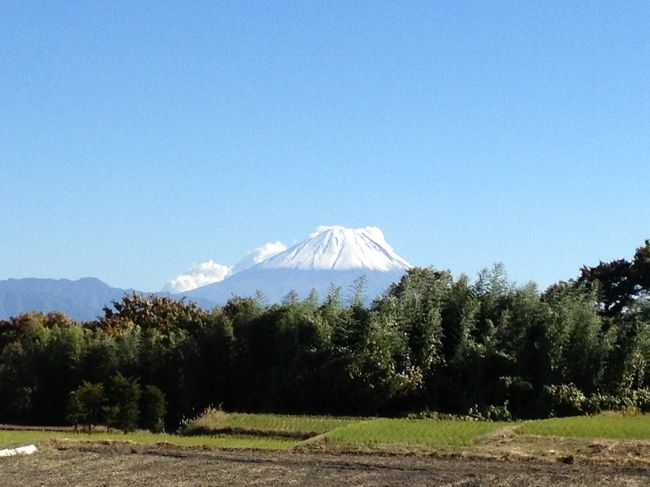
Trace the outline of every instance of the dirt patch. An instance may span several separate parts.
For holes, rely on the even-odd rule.
[[[633,440],[591,439],[525,435],[521,435],[516,432],[516,426],[508,426],[477,439],[471,447],[439,447],[435,449],[423,446],[386,444],[362,444],[352,445],[331,443],[325,435],[305,441],[296,446],[293,450],[309,452],[325,452],[341,454],[366,454],[390,456],[423,456],[444,459],[484,460],[545,463],[557,463],[650,468],[650,442]]]
[[[23,487],[34,485],[63,486],[75,485],[94,486],[182,486],[227,485],[231,487],[250,485],[269,485],[326,486],[343,484],[375,486],[406,485],[413,487],[428,485],[453,486],[510,486],[529,485],[542,487],[563,485],[595,487],[617,485],[638,486],[650,484],[650,469],[630,466],[573,464],[516,459],[471,458],[456,454],[439,457],[422,454],[414,455],[285,451],[235,450],[221,450],[194,448],[181,448],[166,444],[147,446],[118,443],[106,444],[71,442],[56,442],[35,456],[0,460],[2,485]]]
[[[523,435],[517,434],[514,427],[509,426],[477,440],[469,450],[469,454],[507,459],[508,458],[533,459],[537,461],[595,464],[604,465],[625,465],[633,467],[650,467],[650,441],[559,437],[547,436]]]

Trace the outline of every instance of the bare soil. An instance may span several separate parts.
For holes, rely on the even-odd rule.
[[[650,469],[642,463],[591,461],[588,457],[552,456],[536,459],[532,456],[502,455],[498,453],[492,456],[484,452],[458,453],[417,453],[302,451],[222,450],[177,447],[167,444],[152,446],[107,442],[99,443],[55,442],[35,455],[0,459],[0,485],[5,486],[152,486],[156,487],[224,485],[230,487],[254,485],[275,486],[285,485],[306,486],[356,485],[373,486],[535,486],[635,486],[650,485]]]

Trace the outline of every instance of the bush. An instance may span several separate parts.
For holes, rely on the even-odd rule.
[[[632,393],[635,406],[637,407],[640,412],[645,413],[650,413],[650,389],[645,388],[636,390]]]
[[[508,400],[502,405],[489,405],[480,409],[478,406],[471,407],[468,412],[466,418],[473,420],[484,421],[508,421],[512,420],[512,416],[508,408]]]
[[[544,391],[546,398],[545,402],[548,406],[550,410],[549,415],[558,417],[579,415],[585,413],[585,406],[587,402],[587,396],[574,384],[571,383],[567,384],[563,384],[544,386]]]
[[[645,413],[650,412],[650,389],[640,389],[629,391],[620,396],[610,395],[612,394],[595,393],[589,396],[584,403],[584,413],[589,414],[598,414],[605,411],[639,411]]]
[[[512,416],[508,408],[508,400],[502,405],[490,405],[485,409],[484,414],[485,418],[489,421],[512,421]]]

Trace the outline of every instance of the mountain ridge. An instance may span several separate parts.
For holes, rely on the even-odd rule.
[[[92,321],[102,314],[103,307],[121,299],[124,295],[134,291],[130,289],[114,288],[94,277],[84,277],[76,280],[45,278],[11,278],[0,281],[0,319],[6,319],[30,311],[48,313],[54,311],[59,311],[78,321]]]

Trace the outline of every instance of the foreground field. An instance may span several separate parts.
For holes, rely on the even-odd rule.
[[[89,433],[73,431],[69,428],[61,430],[0,426],[0,447],[65,439],[80,441],[128,441],[140,444],[168,443],[179,446],[202,446],[218,448],[259,448],[276,449],[325,447],[339,445],[339,449],[363,447],[370,449],[383,449],[400,446],[409,446],[435,450],[441,448],[454,449],[473,448],[491,438],[503,436],[523,438],[535,437],[539,443],[544,443],[543,437],[597,439],[650,440],[650,415],[635,415],[609,414],[551,419],[511,423],[503,422],[471,421],[456,419],[429,419],[347,418],[261,414],[227,413],[215,410],[209,410],[187,425],[182,434],[157,434],[141,431],[125,434],[118,431]]]
[[[0,458],[1,485],[150,485],[154,483],[162,487],[169,485],[329,485],[342,483],[360,485],[535,485],[539,486],[578,485],[650,485],[650,415],[608,415],[510,423],[425,419],[348,418],[238,414],[209,411],[187,427],[187,436],[144,433],[76,433],[72,431],[32,430],[0,430],[0,447],[38,443],[39,453],[28,457]]]
[[[112,487],[121,485],[169,487],[173,486],[226,485],[230,487],[254,485],[275,486],[294,485],[307,486],[358,485],[370,486],[405,485],[416,487],[428,485],[451,486],[522,486],[555,487],[562,485],[597,487],[602,486],[623,485],[632,487],[648,485],[650,478],[648,470],[626,467],[573,464],[500,461],[467,457],[445,457],[362,454],[301,453],[286,451],[248,450],[212,451],[174,447],[158,448],[139,446],[61,444],[33,456],[0,460],[3,487],[35,485],[62,486],[76,485]]]

